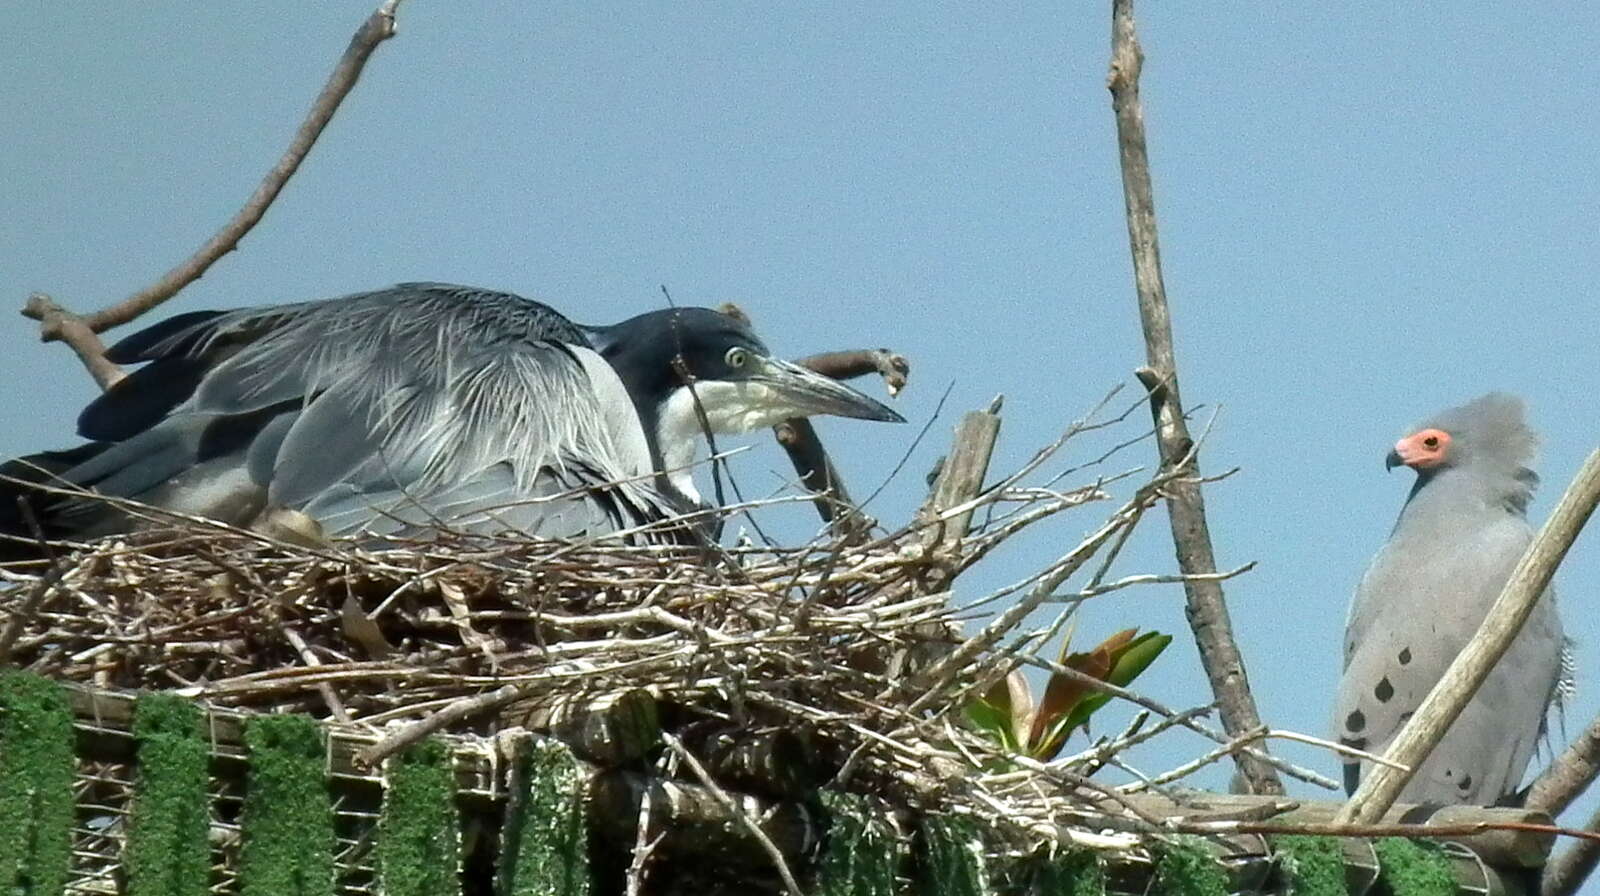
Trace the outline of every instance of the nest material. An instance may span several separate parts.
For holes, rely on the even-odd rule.
[[[1177,712],[1123,691],[1161,719],[1148,726],[1142,713],[1124,733],[1047,764],[1012,754],[960,723],[962,707],[1027,662],[1050,667],[1030,653],[1051,639],[1077,602],[1131,585],[1182,581],[1170,576],[1105,577],[1121,546],[1176,471],[1165,471],[1140,485],[1075,546],[1018,583],[963,607],[966,611],[1004,599],[1010,604],[970,638],[960,639],[950,589],[957,576],[1005,541],[1060,512],[1107,499],[1123,473],[1064,490],[1060,473],[1038,485],[1023,484],[1071,436],[1106,424],[1079,424],[1012,475],[984,487],[985,467],[956,451],[917,522],[878,540],[819,543],[800,548],[690,549],[457,537],[365,550],[346,544],[297,547],[214,525],[193,525],[96,543],[31,572],[0,568],[0,658],[51,678],[105,688],[169,691],[249,713],[295,712],[340,723],[330,733],[369,745],[349,752],[359,765],[421,731],[493,736],[517,727],[552,734],[592,763],[618,771],[591,780],[590,800],[605,803],[602,784],[691,787],[719,830],[730,826],[727,791],[755,795],[793,808],[823,782],[901,811],[932,812],[979,821],[989,847],[1012,857],[1066,844],[1125,851],[1171,830],[1158,815],[1233,817],[1174,794],[1139,795],[1247,747],[1204,725],[1204,707]],[[1125,749],[1181,726],[1225,745],[1188,764],[1119,789],[1087,777],[1109,764],[1126,768]],[[629,789],[600,818],[628,820],[643,803]],[[362,871],[359,835],[340,840],[341,866]],[[775,851],[792,860],[810,851],[811,830],[799,823],[800,845],[779,843]],[[1066,603],[1044,632],[1029,627],[1034,610]],[[621,719],[645,735],[630,743],[626,733],[586,724]],[[107,773],[84,786],[124,788],[124,775]],[[116,851],[104,845],[104,874],[115,874]],[[1091,570],[1076,592],[1063,586],[1075,573]],[[346,828],[371,826],[365,806]],[[965,486],[951,487],[951,471],[967,471]],[[1223,854],[1271,852],[1232,844]],[[1291,806],[1251,807],[1266,818]],[[1270,759],[1289,774],[1317,777]]]
[[[1014,474],[986,486],[983,464],[949,463],[972,474],[962,483],[945,474],[917,522],[879,539],[821,542],[799,548],[690,549],[451,536],[368,551],[349,544],[299,547],[213,525],[195,524],[99,542],[59,560],[44,574],[0,569],[0,606],[15,618],[0,648],[15,664],[48,677],[102,687],[169,691],[246,712],[303,712],[382,735],[424,723],[443,733],[492,734],[513,726],[558,733],[574,705],[615,705],[642,690],[660,710],[660,729],[676,747],[699,755],[728,786],[786,796],[825,780],[911,808],[960,806],[989,818],[1009,813],[970,795],[973,767],[998,758],[997,747],[956,724],[964,702],[1014,669],[1018,650],[1039,643],[1024,627],[1027,608],[1041,607],[1064,580],[1132,527],[1156,497],[1160,477],[1143,486],[1086,540],[1008,592],[1028,595],[973,640],[960,643],[949,589],[956,576],[1006,540],[1060,512],[1109,498],[1110,475],[1078,488],[1022,484],[1070,437],[1103,424],[1081,423]],[[1062,778],[1048,788],[1087,808],[1092,795]],[[1056,821],[1036,817],[1008,824],[1036,839]],[[638,762],[641,751],[622,748],[609,762]]]
[[[11,655],[23,667],[60,680],[131,689],[172,690],[222,706],[269,711],[292,710],[374,725],[416,718],[485,689],[517,684],[523,709],[581,692],[597,695],[647,687],[660,699],[683,704],[741,703],[725,712],[778,721],[809,706],[813,717],[860,714],[890,682],[880,675],[889,656],[926,637],[917,633],[949,613],[943,595],[922,593],[928,563],[887,546],[858,549],[845,569],[821,551],[764,552],[761,562],[724,564],[673,549],[580,547],[548,541],[440,542],[374,553],[270,547],[244,536],[191,532],[139,547],[107,542],[80,556],[17,636]]]

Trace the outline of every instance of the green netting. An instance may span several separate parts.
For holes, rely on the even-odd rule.
[[[239,866],[241,896],[331,896],[334,885],[334,837],[333,814],[324,771],[325,749],[322,731],[309,717],[280,715],[250,718],[245,729],[249,765],[242,819],[243,840]]]
[[[460,829],[454,801],[454,783],[450,756],[444,743],[431,739],[390,760],[386,773],[386,790],[378,827],[377,854],[381,892],[388,896],[453,896],[460,893]]]
[[[1379,889],[1395,896],[1453,896],[1457,888],[1449,860],[1439,846],[1433,842],[1395,838],[1382,838],[1373,843],[1380,864]]]
[[[1166,842],[1157,850],[1154,892],[1166,896],[1227,896],[1229,891],[1226,876],[1213,855],[1199,839],[1190,837],[1176,837]]]
[[[1096,853],[1086,850],[1068,852],[1053,858],[1037,860],[1034,891],[1041,896],[1105,896],[1106,890],[1105,872]]]
[[[1277,853],[1282,871],[1287,896],[1347,896],[1348,892],[1343,851],[1338,840],[1332,837],[1297,835],[1279,835],[1271,838],[1271,843]]]
[[[0,891],[10,896],[60,896],[68,877],[73,802],[74,746],[71,711],[65,693],[55,684],[27,673],[0,672]]]
[[[192,703],[172,695],[148,694],[140,696],[135,704],[134,734],[138,744],[138,773],[124,858],[130,896],[202,896],[208,891],[210,868],[208,835],[209,811],[207,791],[209,746],[202,736],[202,714]]]
[[[987,877],[980,838],[975,824],[969,819],[952,816],[927,818],[922,825],[923,856],[918,868],[918,892],[951,896],[983,896],[988,890]]]
[[[581,798],[582,774],[570,752],[561,744],[539,742],[526,744],[517,754],[502,842],[498,891],[506,896],[588,896],[590,885],[586,826]]]
[[[896,890],[896,874],[901,858],[901,842],[881,811],[876,811],[862,798],[856,795],[823,791],[821,800],[831,819],[826,842],[817,864],[814,892],[821,896],[891,896]]]

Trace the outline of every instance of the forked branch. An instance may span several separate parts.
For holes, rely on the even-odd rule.
[[[384,0],[356,31],[287,149],[235,216],[190,257],[163,275],[159,280],[118,303],[86,315],[76,315],[42,293],[31,296],[21,313],[39,322],[41,341],[64,341],[74,350],[101,388],[107,388],[123,377],[122,371],[105,357],[105,348],[97,334],[129,322],[165,302],[202,275],[219,259],[236,248],[240,240],[257,224],[292,177],[359,78],[366,63],[378,46],[396,33],[395,16],[400,0]]]

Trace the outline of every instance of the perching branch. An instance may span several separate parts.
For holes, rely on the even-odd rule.
[[[1136,372],[1149,393],[1161,462],[1166,470],[1182,465],[1185,475],[1171,479],[1164,491],[1179,568],[1185,576],[1186,612],[1227,733],[1234,738],[1260,727],[1261,723],[1249,686],[1244,661],[1235,643],[1221,585],[1213,576],[1217,569],[1205,514],[1198,469],[1179,396],[1170,320],[1160,265],[1155,209],[1138,83],[1143,57],[1135,31],[1132,0],[1113,0],[1112,58],[1108,80],[1115,115],[1131,251],[1148,365]],[[1283,794],[1282,784],[1271,767],[1245,754],[1235,754],[1240,770],[1254,793]]]
[[[1560,815],[1576,799],[1586,791],[1600,773],[1600,717],[1597,717],[1532,783],[1524,806],[1546,812],[1553,817]]]
[[[1571,845],[1564,851],[1552,857],[1545,866],[1540,881],[1540,896],[1573,896],[1600,863],[1600,840],[1582,840]],[[1587,831],[1600,833],[1600,810],[1596,810],[1586,826]]]
[[[21,313],[39,322],[41,341],[64,341],[76,352],[102,389],[122,378],[122,371],[105,358],[105,348],[96,334],[131,321],[159,305],[202,276],[213,263],[232,250],[259,221],[293,175],[360,76],[367,61],[379,44],[396,34],[395,15],[400,0],[384,0],[359,27],[286,150],[236,215],[195,253],[151,285],[116,304],[84,316],[73,314],[42,293],[31,296]]]
[[[1388,748],[1386,758],[1406,768],[1415,769],[1433,750],[1515,638],[1547,587],[1555,571],[1600,500],[1600,448],[1591,453],[1543,527],[1528,548],[1474,636],[1462,650]],[[1364,823],[1375,821],[1394,803],[1412,772],[1379,765],[1367,776],[1341,812],[1338,821]]]

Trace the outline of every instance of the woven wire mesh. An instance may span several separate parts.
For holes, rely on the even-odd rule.
[[[126,720],[131,717],[132,697],[98,692],[86,708],[81,700],[76,725],[80,751],[73,788],[75,811],[67,893],[71,896],[99,896],[127,892],[123,858],[138,780],[137,745]],[[368,896],[376,891],[375,844],[384,783],[379,772],[363,769],[353,760],[356,752],[376,741],[371,733],[347,731],[329,726],[325,775],[332,799],[335,841],[335,891],[342,896]],[[210,892],[219,896],[234,896],[240,892],[239,861],[247,819],[242,818],[248,766],[245,749],[227,736],[241,718],[236,713],[214,712],[209,715],[211,761],[208,787],[210,816],[208,831],[211,865]],[[451,738],[458,794],[479,811],[496,812],[503,804],[502,769],[492,740],[473,738]]]

